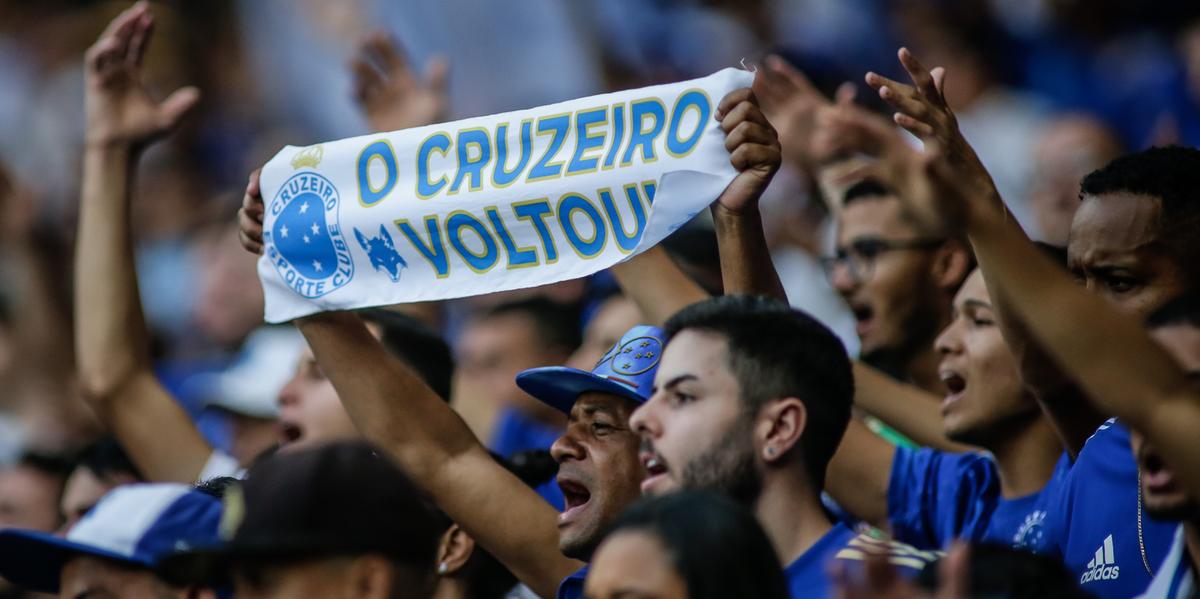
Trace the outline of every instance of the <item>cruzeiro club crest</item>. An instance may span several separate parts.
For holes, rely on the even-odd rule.
[[[298,294],[307,298],[321,297],[349,283],[354,273],[354,266],[348,246],[343,238],[338,219],[339,192],[328,179],[314,172],[306,171],[295,174],[282,185],[270,203],[269,214],[274,217],[273,225],[263,235],[269,259],[285,283]]]
[[[1013,547],[1017,549],[1024,549],[1034,551],[1039,550],[1045,539],[1044,523],[1047,512],[1040,510],[1036,510],[1027,515],[1013,538]]]

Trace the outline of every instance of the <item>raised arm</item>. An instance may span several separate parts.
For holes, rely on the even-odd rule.
[[[780,166],[782,153],[779,137],[760,108],[754,91],[746,89],[735,91],[722,99],[717,110],[717,118],[726,134],[726,147],[731,153],[731,160],[740,173],[726,188],[711,208],[717,237],[724,289],[727,294],[745,294],[764,295],[787,301],[786,293],[775,269],[766,243],[758,201]],[[759,72],[755,77],[754,90],[763,88],[765,76]]]
[[[149,356],[149,336],[138,294],[130,220],[131,186],[140,150],[172,129],[196,102],[199,94],[193,87],[177,90],[161,103],[151,99],[141,80],[141,62],[154,22],[146,3],[138,3],[117,17],[87,52],[85,68],[86,138],[75,273],[75,337],[79,379],[84,395],[103,422],[111,429],[141,471],[152,480],[194,482],[212,452],[189,418],[155,378]]]
[[[881,97],[896,109],[895,121],[936,151],[966,187],[973,190],[982,202],[988,203],[1020,232],[1013,218],[1008,214],[988,172],[958,128],[957,121],[942,92],[946,72],[939,68],[928,70],[906,49],[901,49],[897,56],[913,82],[911,86],[872,73],[866,76],[867,83],[878,90]],[[980,246],[968,231],[979,264],[996,308],[1003,336],[1020,365],[1023,381],[1039,400],[1058,431],[1068,451],[1075,454],[1106,416],[1085,403],[1075,381],[1061,370],[1060,366],[1030,332],[1018,311],[1012,308],[1006,290],[995,283],[994,262],[995,255],[987,245]]]
[[[851,419],[844,435],[827,469],[824,490],[844,509],[855,516],[874,526],[886,529],[888,520],[888,491],[896,447],[868,429],[862,421],[856,417]]]
[[[1147,437],[1191,491],[1200,493],[1200,454],[1195,451],[1195,427],[1200,426],[1200,397],[1179,365],[1152,340],[1139,322],[1108,305],[1105,301],[1074,284],[1066,273],[1032,243],[1004,208],[993,188],[979,186],[979,175],[971,172],[935,139],[923,152],[889,142],[843,114],[838,119],[840,136],[864,151],[877,151],[880,158],[879,176],[899,188],[911,214],[930,230],[966,230],[979,256],[986,256],[990,275],[989,286],[1006,295],[1013,315],[1024,323],[1027,331],[1083,390],[1090,402],[1101,412],[1117,416]]]
[[[511,473],[496,463],[458,414],[401,361],[390,354],[369,331],[357,315],[345,312],[320,314],[299,319],[296,324],[308,342],[323,373],[331,381],[354,424],[366,438],[386,450],[413,481],[432,497],[438,507],[541,597],[553,597],[560,581],[583,565],[562,555],[558,550],[557,511]],[[262,202],[256,172],[251,179],[239,217],[243,245],[252,252],[262,253]]]

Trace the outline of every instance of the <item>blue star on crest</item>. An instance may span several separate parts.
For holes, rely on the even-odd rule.
[[[307,192],[298,195],[286,205],[275,221],[274,228],[275,246],[285,260],[289,263],[303,276],[309,279],[318,280],[330,277],[335,271],[338,258],[328,232],[320,198],[315,193]],[[290,231],[303,231],[304,235],[289,235]]]
[[[619,363],[614,359],[613,372],[628,376],[634,376],[648,371],[658,365],[661,348],[661,343],[656,339],[649,337],[642,337],[629,341],[618,350],[624,359]]]

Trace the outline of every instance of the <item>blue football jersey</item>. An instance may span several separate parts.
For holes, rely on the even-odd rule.
[[[588,570],[587,565],[566,578],[560,583],[557,593],[557,599],[582,599],[584,595],[584,585]]]
[[[1054,491],[1064,480],[1071,467],[1070,460],[1065,454],[1060,458],[1052,475],[1041,491],[1021,497],[1009,499],[1002,497],[997,464],[987,455],[976,453],[957,453],[928,449],[897,447],[890,476],[888,494],[888,517],[896,539],[923,549],[939,549],[960,538],[978,542],[995,542],[1033,551],[1044,550],[1045,538],[1043,524],[1054,497]]]
[[[1046,520],[1045,527],[1048,542],[1045,551],[1062,559],[1084,589],[1100,599],[1133,598],[1145,591],[1170,550],[1178,523],[1158,521],[1141,514],[1141,538],[1139,542],[1139,491],[1138,468],[1131,449],[1129,431],[1110,419],[1085,444],[1073,467],[1060,486]]]

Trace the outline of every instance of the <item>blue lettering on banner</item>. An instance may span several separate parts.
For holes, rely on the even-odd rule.
[[[495,136],[497,162],[493,169],[492,181],[494,186],[501,188],[509,186],[517,180],[528,164],[532,153],[532,120],[526,120],[521,122],[518,142],[520,153],[519,159],[515,167],[511,170],[507,170],[508,140],[508,122],[497,125]]]
[[[542,117],[537,120],[537,135],[551,134],[551,140],[546,152],[529,172],[526,179],[527,182],[534,182],[553,178],[559,176],[563,167],[563,161],[553,161],[554,157],[559,153],[567,136],[571,114],[565,114]]]
[[[281,185],[268,208],[274,220],[271,228],[264,232],[264,242],[268,259],[287,286],[300,296],[311,299],[323,296],[348,284],[354,275],[354,263],[338,222],[339,192],[328,179],[314,172],[303,171],[294,175]]]
[[[447,235],[452,246],[469,268],[477,273],[485,273],[495,266],[498,260],[498,250],[497,245],[491,234],[481,222],[468,212],[462,211],[457,211],[450,213],[446,221]],[[462,238],[464,229],[470,229],[478,236],[483,245],[482,251],[478,252],[473,251]]]
[[[689,154],[697,146],[711,113],[711,102],[707,95],[702,90],[694,89],[685,92],[679,96],[673,109],[666,139],[666,150],[673,157],[680,158]],[[690,108],[697,113],[698,119],[694,130],[686,139],[680,138],[680,130],[684,116]]]
[[[364,206],[370,207],[384,199],[397,183],[398,177],[398,170],[393,149],[387,140],[379,140],[367,145],[359,155],[356,168],[360,203]],[[383,184],[377,187],[372,182],[370,176],[370,166],[373,161],[381,162],[385,170],[385,176]]]
[[[643,205],[637,185],[629,184],[624,187],[625,193],[634,221],[634,229],[632,233],[627,232],[626,226],[615,203],[611,190],[607,189],[600,190],[599,195],[619,249],[624,253],[630,253],[635,249],[645,229],[647,222],[646,210]],[[648,196],[650,191],[646,191]]]
[[[416,195],[423,199],[433,198],[447,183],[447,178],[444,174],[436,181],[430,181],[429,176],[429,163],[432,152],[437,152],[446,157],[451,145],[450,136],[444,132],[438,132],[431,135],[422,142],[418,149],[416,161],[417,180]]]
[[[650,163],[657,160],[654,144],[656,139],[662,134],[665,123],[665,108],[661,101],[655,98],[633,101],[630,108],[631,134],[629,143],[622,158],[621,165],[626,166],[632,163],[634,150],[640,147],[643,163]],[[648,118],[651,122],[649,128],[645,128],[645,122]]]
[[[459,168],[447,194],[457,193],[464,179],[470,177],[470,191],[477,191],[482,189],[484,176],[482,171],[491,160],[491,142],[488,131],[481,128],[459,130],[457,138],[457,155]],[[471,147],[476,148],[477,154],[472,158],[471,153]]]
[[[593,172],[597,169],[600,159],[599,155],[592,157],[585,157],[585,153],[594,149],[600,149],[604,143],[604,134],[592,134],[590,130],[595,126],[605,124],[607,116],[607,110],[603,107],[577,112],[575,121],[576,147],[566,172],[567,176],[584,173]]]
[[[607,230],[604,225],[604,221],[596,207],[586,198],[576,193],[568,193],[560,198],[558,206],[558,220],[567,239],[572,248],[583,258],[593,258],[601,253],[607,241]],[[592,230],[591,239],[584,239],[576,226],[575,214],[583,213],[589,221]]]

